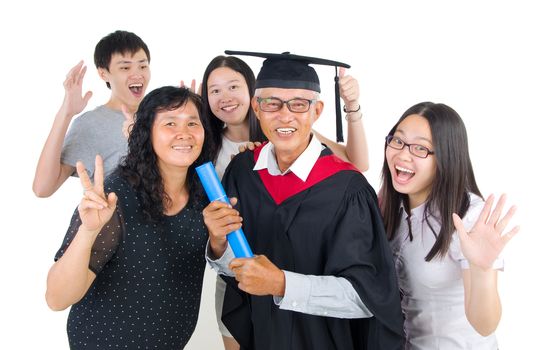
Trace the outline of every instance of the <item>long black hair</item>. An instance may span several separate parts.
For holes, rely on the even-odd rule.
[[[437,238],[435,243],[424,259],[428,262],[437,256],[442,258],[447,253],[455,227],[452,218],[452,213],[456,213],[461,217],[465,216],[470,204],[469,192],[482,197],[476,182],[469,154],[467,134],[463,121],[457,112],[445,104],[428,102],[422,102],[411,107],[406,111],[390,131],[388,135],[393,135],[399,125],[406,117],[417,114],[425,118],[428,122],[431,130],[434,153],[436,160],[436,171],[431,190],[426,202],[424,214],[428,226],[432,229],[430,219],[437,220],[440,224],[440,232],[434,232]],[[380,194],[381,209],[386,230],[389,240],[393,239],[401,222],[400,208],[402,203],[407,211],[410,212],[408,195],[399,193],[394,189],[388,163],[385,155],[382,173],[382,182]]]
[[[208,65],[205,70],[202,82],[202,91],[201,95],[203,110],[203,114],[207,116],[210,127],[215,143],[215,154],[211,156],[214,162],[222,145],[222,133],[224,126],[224,122],[219,119],[211,110],[208,98],[208,88],[207,84],[209,76],[215,69],[223,67],[229,68],[241,74],[245,79],[247,85],[250,98],[254,96],[255,86],[255,77],[253,72],[247,64],[239,58],[232,56],[225,56],[221,55],[214,58]],[[266,141],[267,139],[263,133],[251,105],[250,104],[248,111],[247,119],[249,124],[249,137],[250,141]]]
[[[135,115],[135,122],[130,133],[128,143],[128,152],[122,163],[118,168],[119,174],[126,179],[136,191],[141,201],[142,212],[147,221],[158,222],[163,218],[166,204],[171,200],[164,190],[164,186],[158,164],[156,155],[153,148],[151,136],[156,114],[166,110],[174,110],[185,105],[186,103],[191,102],[195,105],[199,113],[205,133],[204,142],[200,155],[194,163],[188,169],[186,181],[190,198],[199,203],[204,203],[206,199],[198,179],[195,175],[195,167],[209,160],[210,149],[214,147],[212,138],[206,120],[201,113],[201,100],[199,96],[188,89],[169,86],[165,86],[154,90],[147,94],[141,102]]]

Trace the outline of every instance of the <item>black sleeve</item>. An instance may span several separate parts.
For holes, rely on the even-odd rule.
[[[333,222],[334,231],[327,253],[326,275],[338,275],[349,280],[368,309],[375,316],[366,320],[356,320],[355,322],[368,322],[368,333],[359,336],[368,343],[368,349],[398,349],[402,348],[403,330],[403,321],[398,287],[392,255],[386,237],[376,195],[371,187],[360,185],[360,181],[351,181]]]
[[[92,247],[89,265],[88,268],[97,275],[114,255],[121,240],[122,240],[125,231],[123,219],[119,205],[107,224],[102,229],[98,235]],[[62,245],[55,255],[55,261],[59,260],[63,255],[73,240],[77,233],[79,228],[82,223],[77,208],[74,212],[68,229],[63,241]]]
[[[224,300],[222,312],[222,321],[235,339],[240,345],[241,350],[248,350],[255,349],[252,324],[251,321],[250,296],[238,288],[238,284],[234,277],[220,275],[227,285]],[[236,155],[231,161],[226,170],[222,180],[222,183],[228,197],[239,197],[238,181],[245,176],[244,170],[249,168],[245,163],[252,162],[253,169],[253,158],[250,151],[246,151]],[[235,208],[240,211],[240,199]]]

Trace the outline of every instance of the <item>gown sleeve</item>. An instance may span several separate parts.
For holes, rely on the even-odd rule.
[[[250,301],[247,294],[239,289],[237,282],[233,276],[219,275],[226,283],[227,287],[225,291],[224,301],[222,309],[222,321],[226,327],[240,345],[241,350],[251,350],[255,349],[253,333],[253,326],[251,320],[251,316]],[[241,177],[241,173],[236,169],[241,169],[234,164],[240,160],[244,161],[246,151],[235,156],[231,161],[226,170],[222,179],[222,183],[228,197],[239,197],[239,190],[238,183]],[[241,212],[240,201],[234,207]]]
[[[327,261],[325,268],[325,275],[334,275],[345,278],[352,284],[362,301],[374,317],[366,319],[353,320],[357,330],[355,335],[361,339],[356,341],[368,343],[368,349],[398,349],[402,346],[403,332],[403,322],[399,292],[391,250],[387,241],[382,218],[378,206],[378,202],[375,192],[369,185],[365,185],[359,177],[355,177],[350,181],[333,222],[333,233],[331,241],[327,243]],[[363,334],[364,329],[368,330],[367,334]]]

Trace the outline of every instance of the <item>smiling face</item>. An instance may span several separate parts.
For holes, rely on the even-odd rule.
[[[426,158],[420,158],[410,153],[409,148],[406,146],[399,150],[390,147],[386,147],[386,158],[390,172],[393,186],[397,192],[409,195],[410,208],[414,208],[425,202],[431,192],[432,186],[436,173],[436,160],[435,156],[431,154]],[[393,135],[408,144],[417,144],[425,147],[434,152],[432,136],[430,127],[426,118],[416,114],[412,114],[405,118],[397,127]]]
[[[120,110],[122,104],[126,105],[133,113],[143,98],[151,77],[150,69],[147,55],[142,48],[133,54],[129,53],[124,54],[118,53],[113,53],[108,69],[100,68],[98,69],[101,79],[110,84],[112,95],[107,106],[113,109]]]
[[[207,85],[208,99],[211,110],[215,116],[228,125],[240,125],[246,123],[246,118],[250,104],[250,97],[246,81],[242,74],[228,67],[220,67],[211,72],[207,80]]]
[[[313,102],[307,112],[299,113],[291,112],[285,103],[279,111],[271,112],[266,112],[261,110],[256,98],[267,98],[274,97],[286,101],[296,98],[312,100],[317,98],[315,92],[310,90],[300,89],[264,88],[256,90],[256,96],[252,100],[252,106],[256,115],[260,122],[261,128],[268,139],[274,146],[278,164],[281,170],[287,169],[300,155],[307,147],[309,143],[313,124],[321,114],[324,106],[322,101]]]
[[[199,112],[194,103],[188,101],[185,105],[173,110],[165,110],[157,113],[152,128],[151,135],[152,145],[157,158],[158,165],[162,172],[171,169],[182,168],[186,171],[191,164],[198,158],[203,148],[204,136],[204,130],[200,119]]]

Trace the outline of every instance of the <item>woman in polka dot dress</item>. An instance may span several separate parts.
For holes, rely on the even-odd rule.
[[[204,251],[208,236],[202,217],[202,210],[207,203],[193,168],[211,158],[214,147],[201,116],[201,102],[199,97],[185,88],[162,87],[148,94],[140,104],[129,140],[129,150],[125,159],[113,174],[104,181],[102,159],[97,155],[94,180],[92,184],[81,162],[76,166],[85,193],[74,214],[63,243],[48,274],[46,298],[49,307],[54,310],[63,310],[71,306],[67,327],[70,348],[75,349],[121,348],[126,349],[182,349],[191,337],[197,322],[205,263]]]

